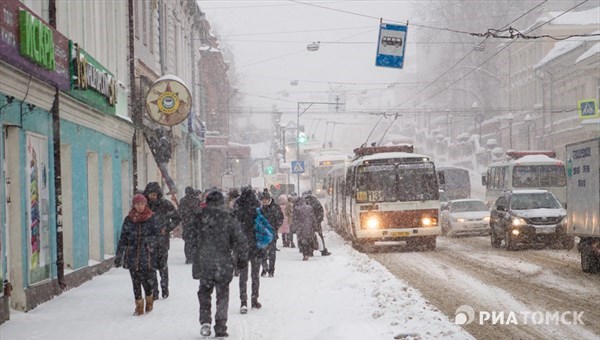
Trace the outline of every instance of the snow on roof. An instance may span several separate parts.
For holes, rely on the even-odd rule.
[[[557,17],[557,18],[549,23],[552,25],[587,25],[600,24],[600,7],[597,7],[582,11],[574,12],[569,12],[561,15],[564,12],[549,12],[547,16],[544,21],[548,20],[552,18]],[[559,17],[556,16],[562,15]]]
[[[577,40],[566,40],[557,42],[551,50],[533,67],[538,68],[543,66],[549,62],[583,45],[587,41],[595,41],[599,40],[597,36],[592,36],[588,37],[583,37]],[[595,31],[590,34],[599,34],[600,31]]]
[[[579,56],[575,62],[576,64],[590,57],[600,53],[600,42],[598,43],[597,43],[581,55]]]
[[[260,143],[247,145],[250,147],[251,151],[251,158],[255,159],[260,158],[270,158],[270,153],[271,145],[269,141],[268,141]]]

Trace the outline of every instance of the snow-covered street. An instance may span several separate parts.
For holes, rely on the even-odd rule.
[[[396,278],[377,262],[351,248],[335,233],[329,232],[325,234],[327,245],[333,256],[323,257],[317,252],[308,262],[303,262],[296,248],[279,248],[275,278],[261,278],[260,300],[264,308],[251,311],[246,315],[239,314],[238,279],[234,278],[230,287],[229,334],[231,339],[325,339],[329,340],[414,338],[429,339],[472,339],[470,335],[422,297],[420,293],[405,282]],[[80,339],[199,339],[199,332],[197,291],[198,281],[191,278],[191,265],[184,265],[183,242],[179,239],[172,239],[169,261],[171,294],[167,300],[157,300],[153,313],[137,317],[132,316],[134,303],[128,271],[117,268],[61,295],[27,313],[11,311],[11,319],[0,327],[0,339],[55,339],[59,340]],[[433,254],[425,253],[416,256]]]
[[[505,323],[509,312],[515,312],[518,324],[493,324],[490,320],[479,325],[477,317],[473,323],[464,325],[465,329],[478,339],[598,339],[600,332],[600,276],[581,273],[578,250],[534,249],[522,249],[516,252],[491,248],[489,237],[451,238],[439,237],[436,252],[424,252],[404,251],[373,254],[372,256],[387,267],[392,273],[408,281],[413,287],[417,287],[428,300],[448,315],[454,315],[459,306],[468,305],[476,311],[503,313]],[[542,314],[572,312],[579,312],[584,325],[566,324],[561,321],[547,320],[535,325],[531,318],[525,320],[522,313],[527,312]]]

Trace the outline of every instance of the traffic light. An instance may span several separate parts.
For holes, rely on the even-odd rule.
[[[267,168],[266,166],[265,173],[269,175],[270,175],[274,173],[274,169],[273,166],[268,166]]]
[[[298,143],[303,144],[307,141],[307,138],[305,133],[301,132],[300,132],[298,136]]]

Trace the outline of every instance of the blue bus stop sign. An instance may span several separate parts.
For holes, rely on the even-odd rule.
[[[406,47],[407,25],[396,25],[381,23],[380,26],[376,62],[376,66],[395,68],[403,68],[405,48]]]

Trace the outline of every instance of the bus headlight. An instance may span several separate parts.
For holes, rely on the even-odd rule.
[[[378,217],[372,216],[373,217],[369,217],[366,224],[369,229],[378,229],[380,226],[380,221]]]
[[[428,217],[423,217],[421,221],[422,225],[426,227],[428,227],[434,225],[434,220],[432,218]]]
[[[512,225],[515,226],[519,226],[526,225],[527,223],[523,218],[513,217],[512,221]]]

